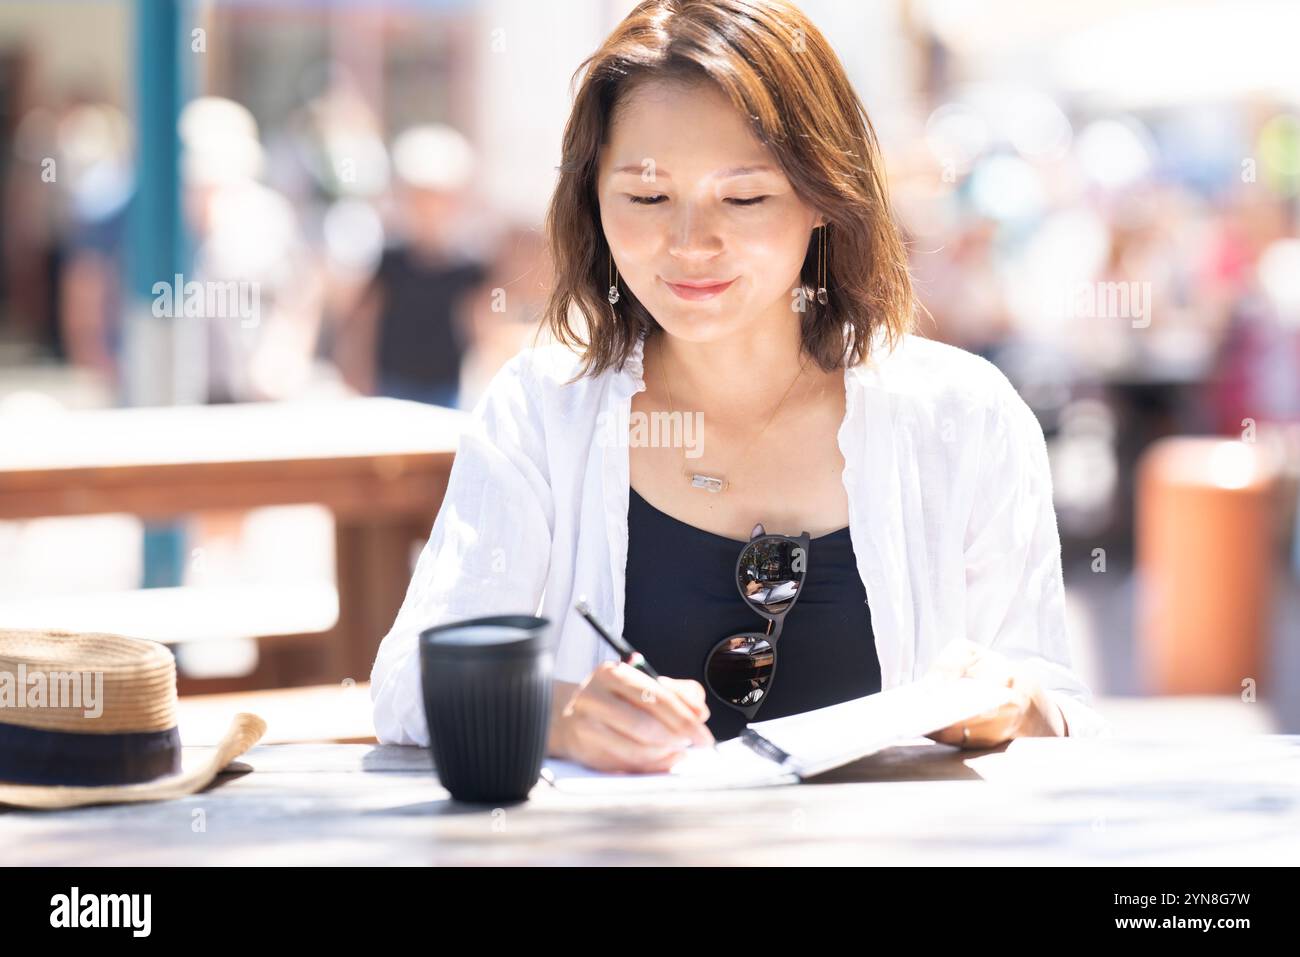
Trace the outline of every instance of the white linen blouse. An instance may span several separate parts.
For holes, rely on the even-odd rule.
[[[869,360],[845,369],[846,413],[838,432],[854,554],[867,596],[884,691],[922,677],[945,644],[962,636],[1029,666],[1062,710],[1071,736],[1112,734],[1070,661],[1059,538],[1044,434],[1034,414],[996,365],[972,353],[909,333],[890,351],[878,332]],[[378,651],[371,675],[374,726],[380,743],[429,745],[421,688],[418,636],[423,629],[450,621],[497,614],[537,614],[550,619],[556,638],[553,678],[577,683],[616,654],[572,608],[580,596],[615,633],[623,630],[629,499],[628,425],[633,394],[644,390],[642,338],[622,368],[564,384],[578,369],[578,355],[556,342],[524,348],[501,368],[478,399],[461,436],[443,502],[415,568],[403,604]]]

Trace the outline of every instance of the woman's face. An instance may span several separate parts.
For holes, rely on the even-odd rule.
[[[635,88],[622,103],[600,155],[597,184],[601,221],[621,279],[671,336],[702,343],[753,330],[755,323],[794,321],[798,304],[794,294],[813,229],[824,221],[815,209],[805,204],[722,92],[704,83],[692,87],[650,81]],[[695,281],[730,282],[721,292],[679,293],[669,284]]]

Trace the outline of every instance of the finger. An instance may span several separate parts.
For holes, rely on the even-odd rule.
[[[928,734],[926,737],[943,744],[960,746],[964,736],[962,730],[962,725],[958,723]]]
[[[987,740],[989,733],[986,728],[984,720],[973,720],[968,722],[956,724],[939,732],[927,736],[940,743],[959,748],[971,749],[986,746],[983,742]]]
[[[690,679],[661,678],[661,682],[671,683],[674,689],[694,710],[699,720],[707,720],[711,713],[707,705],[707,694],[703,686],[697,681]]]
[[[697,724],[698,731],[694,740],[698,744],[710,746],[716,742],[706,723],[712,714],[706,703],[703,686],[694,680],[684,679],[661,678],[660,683],[668,682],[692,711]]]
[[[706,744],[713,743],[695,708],[677,692],[675,683],[655,680],[640,670],[620,662],[618,667],[611,672],[609,687],[612,692],[632,704],[652,714],[675,734]]]
[[[692,712],[686,710],[687,720],[682,722],[680,715],[659,705],[666,697],[676,695],[671,689],[659,688],[657,682],[649,679],[655,686],[648,692],[626,696],[626,686],[617,675],[596,689],[588,705],[588,715],[616,730],[624,736],[640,744],[659,748],[688,746],[693,743],[704,744],[713,743],[705,727],[695,720]]]
[[[1037,729],[1042,723],[1051,726],[1048,718],[1041,713],[1038,698],[1028,690],[1018,687],[1011,687],[1009,691],[1011,699],[1007,721],[1008,737],[1014,737],[1039,733]]]
[[[623,737],[640,745],[662,749],[683,746],[683,742],[692,741],[692,736],[665,724],[655,712],[632,702],[618,693],[613,685],[600,684],[593,687],[586,696],[580,707],[582,717],[588,721],[616,731]]]
[[[971,727],[970,738],[966,746],[969,749],[983,749],[996,747],[1014,737],[1011,718],[1006,716],[1000,716],[995,718],[986,719]]]
[[[1023,709],[1020,699],[1025,697],[1022,692],[1009,689],[994,706],[963,721],[958,722],[925,736],[942,743],[965,748],[980,748],[994,746],[1012,736],[1011,730],[1020,719]]]
[[[985,712],[968,723],[970,734],[967,748],[988,748],[995,747],[1016,736],[1016,730],[1024,713],[1024,706],[1019,699],[1020,692],[1010,691],[1005,699],[997,706]]]
[[[629,742],[625,745],[609,746],[607,751],[609,767],[613,770],[629,773],[661,773],[669,771],[685,754],[685,749],[657,750]]]
[[[651,746],[628,738],[616,729],[597,720],[584,721],[584,727],[580,736],[589,765],[599,770],[638,773],[669,770],[684,754],[684,748]]]

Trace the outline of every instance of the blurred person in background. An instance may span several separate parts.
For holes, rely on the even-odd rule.
[[[336,359],[346,380],[360,392],[454,407],[459,404],[461,363],[471,344],[465,297],[487,280],[489,266],[457,227],[465,209],[464,191],[473,173],[474,153],[464,136],[449,126],[437,124],[410,128],[396,139],[392,151],[398,238],[384,249],[371,281],[353,309],[343,318],[336,343]]]
[[[5,246],[7,301],[22,328],[41,351],[72,366],[96,374],[110,396],[123,385],[120,365],[123,258],[127,209],[133,186],[130,122],[119,109],[84,92],[76,90],[56,108],[36,107],[26,112],[15,130],[14,151],[5,182]]]
[[[58,131],[68,210],[57,299],[61,337],[69,364],[97,372],[116,393],[121,389],[122,308],[122,282],[127,210],[133,184],[129,121],[120,111],[106,104],[86,104],[73,109],[59,122]]]
[[[308,386],[319,323],[320,281],[302,237],[292,205],[282,194],[259,181],[265,159],[254,118],[244,106],[219,97],[200,97],[186,106],[180,120],[185,188],[185,209],[195,244],[193,276],[200,284],[221,284],[238,291],[238,303],[232,299],[224,314],[203,316],[206,377],[205,401],[216,403],[288,398]]]
[[[1248,423],[1267,424],[1300,423],[1300,238],[1276,239],[1264,252],[1255,268],[1253,281],[1232,309],[1230,329],[1223,342],[1218,361],[1214,392],[1217,431],[1226,435],[1241,435]]]
[[[319,335],[315,344],[316,355],[328,362],[328,369],[318,369],[333,379],[329,387],[369,394],[373,375],[373,343],[368,350],[357,336],[339,338],[345,322],[368,288],[383,250],[386,232],[382,208],[390,189],[391,163],[383,132],[383,122],[345,66],[335,63],[311,65],[298,80],[304,101],[293,109],[283,123],[271,125],[266,132],[266,180],[290,200],[313,254],[320,279]]]
[[[4,131],[8,154],[4,165],[3,206],[3,264],[4,321],[20,339],[30,342],[43,352],[58,358],[64,357],[54,310],[57,291],[58,252],[56,239],[59,201],[57,177],[57,118],[70,107],[75,98],[51,97],[37,81],[42,59],[35,48],[20,44],[5,54],[4,120],[13,125]]]

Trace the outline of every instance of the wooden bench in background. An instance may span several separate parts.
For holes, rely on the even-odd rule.
[[[426,540],[443,498],[459,436],[468,417],[463,411],[389,398],[356,397],[200,406],[64,411],[0,415],[0,520],[126,512],[144,519],[166,519],[204,510],[319,503],[334,516],[337,593],[333,625],[311,634],[329,615],[329,600],[300,601],[291,588],[248,607],[218,590],[150,589],[128,596],[87,596],[74,616],[84,630],[133,630],[132,622],[154,622],[152,637],[174,644],[201,632],[205,640],[256,637],[267,668],[251,686],[322,684],[367,680],[378,644],[392,623],[410,580],[412,550]],[[9,627],[50,627],[62,613],[34,614],[28,606],[23,621],[0,620]],[[182,678],[182,694],[203,687]]]

